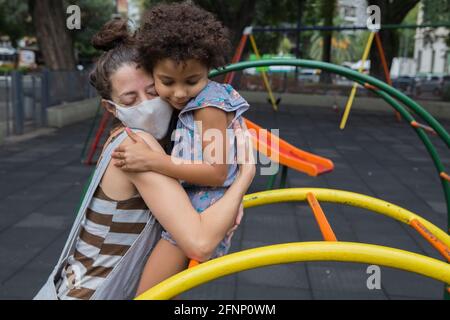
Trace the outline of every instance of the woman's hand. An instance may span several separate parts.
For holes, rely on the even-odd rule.
[[[242,202],[239,208],[238,213],[236,217],[234,226],[230,229],[228,230],[226,234],[227,238],[226,238],[228,242],[231,241],[232,235],[233,237],[234,232],[238,227],[240,224],[244,214],[244,210]]]
[[[237,139],[237,161],[240,166],[239,173],[234,183],[238,184],[242,183],[245,193],[250,185],[254,177],[256,171],[254,158],[253,149],[252,139],[246,127],[243,129],[237,121],[234,122],[233,127]],[[234,226],[226,232],[227,241],[230,241],[235,231],[240,224],[243,217],[244,211],[243,204],[241,203],[236,217]]]
[[[252,138],[246,127],[242,128],[237,120],[233,125],[234,131],[236,136],[237,146],[237,161],[239,165],[239,172],[237,176],[236,181],[241,181],[247,185],[247,190],[250,185],[253,179],[256,172],[255,161],[254,157],[253,148]]]
[[[152,171],[156,163],[160,162],[164,155],[162,153],[152,150],[146,142],[138,135],[127,128],[125,130],[130,138],[134,143],[130,145],[117,147],[112,154],[112,158],[114,159],[114,165],[125,171],[136,172]]]

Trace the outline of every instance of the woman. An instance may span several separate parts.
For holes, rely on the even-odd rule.
[[[255,171],[254,164],[242,164],[237,179],[222,198],[200,215],[193,208],[186,193],[177,180],[154,172],[126,172],[117,167],[111,159],[112,150],[119,145],[125,147],[136,142],[125,133],[123,125],[119,125],[111,133],[106,143],[66,245],[56,266],[48,280],[35,299],[126,299],[134,297],[142,269],[160,235],[161,231],[154,218],[173,236],[180,247],[189,258],[201,261],[207,260],[228,231],[233,227],[242,198],[252,181]],[[95,86],[102,98],[102,104],[106,110],[132,128],[144,129],[154,124],[152,134],[161,136],[166,132],[170,119],[163,101],[156,97],[153,80],[149,74],[138,65],[139,56],[127,27],[127,22],[119,19],[109,22],[93,39],[93,46],[106,51],[99,59],[91,76],[91,83]],[[165,152],[157,140],[147,132],[137,130],[137,134],[155,151]],[[242,150],[247,151],[242,134],[236,133]],[[155,114],[163,115],[163,120],[155,118]]]

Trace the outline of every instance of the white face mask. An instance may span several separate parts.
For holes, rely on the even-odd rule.
[[[123,107],[109,100],[105,100],[117,107],[116,108],[116,116],[127,127],[143,130],[151,134],[155,139],[159,140],[163,138],[167,133],[173,109],[167,102],[158,97],[150,100],[146,100],[137,105],[129,107]]]

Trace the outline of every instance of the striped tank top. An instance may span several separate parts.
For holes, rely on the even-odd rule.
[[[58,298],[62,300],[88,300],[93,296],[96,290],[107,277],[139,236],[151,217],[151,213],[140,195],[121,201],[117,201],[110,198],[104,193],[100,186],[98,186],[88,207],[84,218],[81,223],[80,233],[77,239],[74,252],[69,257],[65,266],[62,270],[60,281],[56,284]]]

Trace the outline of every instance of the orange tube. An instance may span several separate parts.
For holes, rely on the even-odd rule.
[[[313,193],[309,192],[308,194],[307,192],[307,198],[308,202],[311,207],[322,234],[326,242],[327,241],[337,241],[337,239],[324,213],[319,203]]]
[[[430,127],[419,123],[415,121],[411,121],[411,126],[413,126],[415,128],[419,128],[423,129],[427,132],[433,135],[437,135],[437,134],[434,129],[433,129]]]
[[[364,86],[365,88],[373,90],[377,90],[379,89],[374,86],[368,83],[365,83]]]
[[[232,62],[233,63],[239,62],[241,58],[243,51],[245,47],[248,36],[248,34],[243,34],[241,38],[240,42],[233,57]],[[233,80],[234,76],[235,73],[233,72],[226,74],[224,82],[225,83],[231,84]]]
[[[412,219],[409,223],[411,227],[412,227],[418,232],[435,248],[440,252],[443,257],[445,257],[450,263],[450,248],[448,247],[441,241],[423,225],[416,219]]]
[[[191,268],[196,266],[199,265],[199,262],[193,259],[191,259],[189,263],[188,269],[189,268]]]
[[[390,76],[390,73],[386,59],[384,51],[378,31],[375,35],[375,41],[378,49],[382,64],[386,79],[386,81],[391,87],[392,85],[392,80]],[[397,121],[399,122],[401,121],[401,117],[400,113],[397,111],[395,112]]]
[[[450,181],[450,176],[444,172],[441,172],[440,175],[440,177],[448,181]]]

